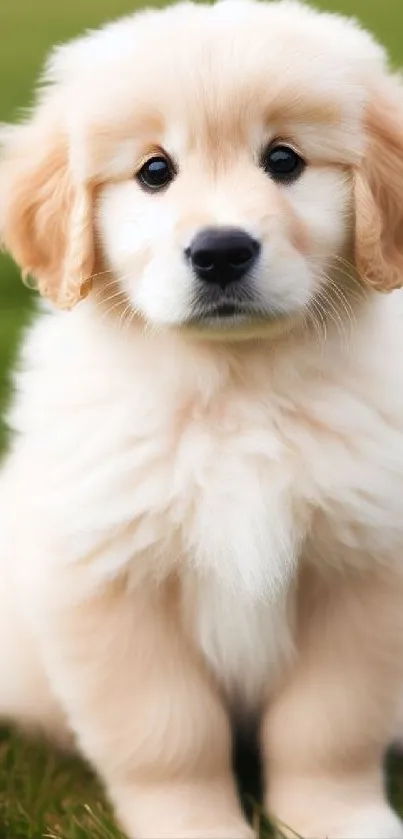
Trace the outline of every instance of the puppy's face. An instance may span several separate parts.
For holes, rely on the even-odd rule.
[[[41,289],[59,302],[69,305],[90,288],[112,309],[129,312],[149,325],[236,336],[283,328],[312,313],[326,318],[344,298],[346,281],[341,266],[348,265],[348,284],[356,277],[382,289],[400,284],[400,250],[395,241],[402,211],[390,219],[399,187],[395,164],[403,146],[402,103],[385,68],[382,50],[364,33],[344,19],[317,13],[288,1],[267,4],[228,0],[213,7],[185,4],[160,12],[149,12],[122,21],[57,50],[48,67],[49,84],[30,125],[17,130],[31,133],[31,149],[45,132],[49,150],[42,151],[42,166],[31,163],[32,180],[42,172],[41,201],[29,197],[26,177],[25,215],[12,195],[24,155],[24,135],[9,140],[10,160],[3,168],[6,198],[3,219],[5,238],[21,263],[38,277]],[[17,233],[25,216],[25,232]],[[32,217],[40,220],[32,231]]]
[[[160,326],[188,327],[203,331],[256,331],[256,327],[276,327],[310,308],[314,300],[322,299],[324,274],[330,272],[334,257],[345,252],[351,242],[352,182],[348,167],[357,160],[357,112],[363,107],[360,90],[347,97],[338,87],[348,85],[348,72],[331,56],[325,61],[319,38],[303,31],[292,31],[290,8],[266,9],[230,4],[212,10],[179,8],[162,17],[142,21],[133,50],[132,72],[122,59],[116,67],[127,91],[115,121],[104,172],[97,173],[103,182],[96,206],[96,224],[106,264],[112,269],[133,308],[146,322]],[[117,93],[104,91],[106,126]],[[115,179],[108,178],[108,166],[115,171]],[[141,68],[140,79],[136,77],[136,60]]]

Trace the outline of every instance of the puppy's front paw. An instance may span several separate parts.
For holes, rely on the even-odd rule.
[[[344,839],[403,839],[403,823],[391,809],[386,805],[370,805],[357,812],[335,832],[330,832],[324,833],[324,839]]]
[[[280,832],[290,839],[295,839],[296,836],[300,836],[304,839],[403,839],[403,823],[387,804],[369,804],[356,809],[348,815],[344,814],[342,818],[337,812],[320,815],[313,813],[313,817],[305,820],[297,826],[290,824],[290,828],[279,823]]]
[[[183,839],[255,839],[255,834],[253,830],[246,825],[237,830],[233,828],[226,829],[224,828],[220,828],[208,830],[198,830],[188,831],[183,835]],[[176,835],[174,839],[178,839]]]
[[[185,831],[166,831],[163,829],[158,834],[158,839],[256,839],[254,831],[245,824],[240,826],[239,828],[229,827],[228,828],[222,827],[203,829],[202,828],[188,829]],[[136,831],[135,839],[139,839],[139,835]]]

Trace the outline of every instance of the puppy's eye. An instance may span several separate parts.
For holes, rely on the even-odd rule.
[[[305,161],[302,158],[293,148],[283,144],[278,144],[269,148],[262,157],[262,165],[266,173],[275,181],[285,183],[291,183],[298,179],[304,170],[306,165]]]
[[[146,189],[150,191],[156,191],[164,189],[174,179],[175,173],[171,160],[161,155],[160,155],[149,158],[136,175],[138,182]]]

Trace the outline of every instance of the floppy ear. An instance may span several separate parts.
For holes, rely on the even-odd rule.
[[[385,90],[373,97],[368,107],[366,116],[367,146],[363,160],[355,173],[355,258],[357,270],[361,280],[379,291],[388,292],[403,285],[403,86],[392,78]]]
[[[75,180],[71,171],[67,138],[57,126],[50,125],[47,120],[33,119],[32,123],[1,129],[2,157],[0,164],[0,239],[21,267],[24,276],[32,275],[41,294],[48,297],[60,308],[70,308],[90,291],[93,257],[91,198],[89,189]]]

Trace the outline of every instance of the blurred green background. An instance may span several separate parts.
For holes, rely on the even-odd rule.
[[[39,72],[45,55],[51,45],[72,37],[86,29],[135,9],[134,0],[27,0],[0,0],[0,122],[18,120],[19,111],[30,102],[34,82]],[[6,256],[0,256],[0,418],[3,410],[8,391],[8,371],[22,324],[26,322],[32,303],[33,295],[25,289],[19,279],[18,272]],[[403,62],[403,0],[320,0],[314,5],[333,11],[339,11],[359,17],[366,26],[373,30],[389,49],[395,63]],[[4,427],[0,419],[0,448],[4,439]]]

